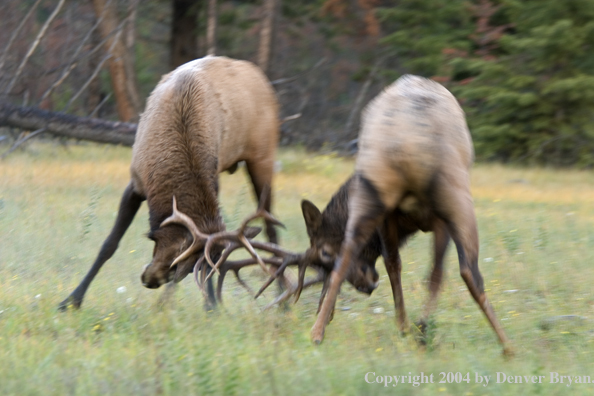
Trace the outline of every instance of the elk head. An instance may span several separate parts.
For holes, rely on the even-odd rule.
[[[202,233],[191,218],[178,210],[175,195],[173,201],[173,214],[163,221],[156,230],[150,232],[148,236],[155,242],[152,262],[145,266],[141,278],[142,283],[145,287],[153,289],[171,281],[178,282],[190,273],[201,255],[208,235]]]
[[[149,234],[149,238],[155,241],[152,263],[146,265],[141,276],[141,281],[146,288],[157,288],[164,284],[172,281],[177,283],[182,280],[193,271],[197,263],[203,261],[204,249],[209,240],[209,235],[200,231],[192,219],[184,213],[178,210],[175,195],[173,201],[173,213],[160,224],[159,228]],[[210,256],[217,260],[225,246],[215,242],[210,250]],[[246,227],[243,234],[249,238],[254,238],[262,229],[258,227]]]
[[[310,241],[310,246],[306,254],[312,264],[325,269],[328,273],[332,271],[343,241],[348,218],[348,188],[351,183],[350,179],[336,194],[322,213],[312,202],[304,199],[301,203],[302,211]],[[346,279],[359,291],[370,295],[378,285],[379,276],[375,268],[375,263],[381,252],[381,241],[378,234],[375,233],[356,259],[356,264],[351,266]]]

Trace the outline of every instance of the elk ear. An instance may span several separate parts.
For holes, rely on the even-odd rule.
[[[320,211],[313,203],[308,200],[301,200],[301,206],[303,215],[306,225],[307,231],[309,236],[312,237],[314,232],[320,227],[322,220],[322,215]]]

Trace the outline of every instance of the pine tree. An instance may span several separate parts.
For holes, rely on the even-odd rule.
[[[382,29],[386,35],[381,41],[383,45],[390,46],[401,71],[429,77],[441,75],[446,58],[443,52],[446,48],[465,53],[470,49],[471,43],[469,36],[473,29],[467,0],[402,0],[395,6],[388,8],[380,8],[377,13],[381,22]]]
[[[590,166],[594,165],[594,0],[526,0],[522,1],[503,1],[495,18],[514,28],[496,39],[498,56],[472,54],[465,57],[459,56],[452,60],[452,78],[459,82],[453,90],[466,106],[478,158],[508,161],[526,161],[537,163]]]

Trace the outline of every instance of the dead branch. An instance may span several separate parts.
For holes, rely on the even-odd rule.
[[[101,70],[104,63],[112,57],[112,56],[109,52],[100,62],[97,66],[90,78],[86,81],[76,94],[72,96],[66,105],[63,110],[64,112],[68,110],[72,104],[82,93],[96,77]]]
[[[63,70],[60,76],[43,94],[38,102],[40,104],[66,79],[74,68],[78,65],[77,60],[78,55],[99,25],[103,18],[102,14],[95,23],[87,33],[75,51],[66,67]],[[108,5],[113,0],[108,0]]]
[[[8,155],[14,151],[24,143],[30,139],[46,131],[46,128],[41,128],[19,139],[14,143],[12,147],[0,156],[0,159],[3,159]]]
[[[108,101],[112,94],[110,93],[108,93],[95,108],[91,113],[90,112],[89,118],[94,118],[103,105]]]
[[[326,58],[321,58],[315,65],[309,69],[294,76],[285,78],[278,79],[271,82],[271,85],[277,85],[286,83],[294,81],[314,71],[321,66],[326,62]]]
[[[281,120],[281,124],[286,122],[294,120],[300,118],[302,115],[302,113],[297,113],[286,117]]]
[[[23,60],[19,66],[16,73],[4,93],[4,95],[8,95],[16,83],[29,59],[30,58],[44,36],[49,26],[58,14],[65,2],[65,0],[60,0],[60,1],[50,16],[42,27],[35,40],[29,49]]]
[[[41,1],[42,0],[37,0],[29,10],[19,25],[13,33],[10,38],[8,43],[4,49],[1,57],[0,58],[0,72],[4,65],[6,58],[13,43],[25,24],[26,22],[35,10]]]

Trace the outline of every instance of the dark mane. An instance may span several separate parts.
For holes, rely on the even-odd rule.
[[[168,150],[162,152],[155,160],[157,164],[149,176],[150,186],[154,186],[154,191],[147,192],[150,211],[150,228],[155,231],[164,219],[172,213],[172,198],[174,194],[180,210],[192,218],[200,230],[206,233],[218,232],[225,228],[220,214],[217,193],[217,169],[218,161],[214,151],[204,143],[213,134],[208,132],[210,126],[201,100],[194,99],[203,97],[203,86],[197,83],[195,75],[188,73],[178,77],[174,89],[175,101],[171,110],[171,123],[166,132],[168,136]]]

